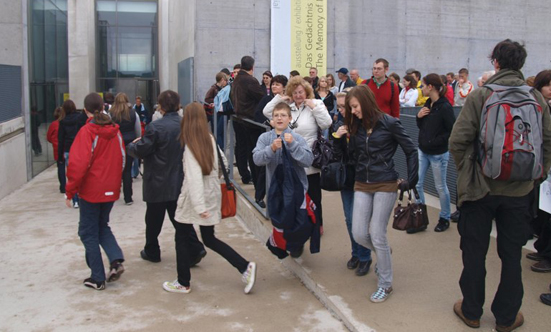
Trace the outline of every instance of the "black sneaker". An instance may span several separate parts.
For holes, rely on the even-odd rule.
[[[360,260],[359,266],[355,272],[356,275],[359,276],[363,276],[367,274],[368,274],[370,267],[372,263],[372,260],[368,260],[370,261],[362,262]]]
[[[91,278],[88,278],[83,281],[84,286],[100,291],[105,289],[105,281],[99,282],[97,282]]]
[[[355,257],[353,255],[347,263],[347,268],[351,270],[353,270],[357,268],[360,262],[358,257]]]
[[[257,200],[255,201],[257,205],[258,205],[262,208],[266,208],[266,205],[264,201],[262,200]]]
[[[460,217],[460,212],[461,211],[457,210],[455,212],[451,214],[450,219],[453,222],[458,222],[458,221]]]
[[[142,258],[144,260],[151,261],[149,262],[157,263],[161,261],[160,257],[155,259],[150,257],[145,251],[145,249],[140,252],[141,259]]]
[[[107,278],[107,282],[112,282],[117,281],[125,270],[123,265],[121,261],[117,260],[113,262],[112,262],[110,266],[110,270],[108,273]]]
[[[190,267],[193,267],[197,265],[207,254],[206,250],[203,249],[194,259],[190,261]]]
[[[437,225],[436,226],[434,230],[436,232],[442,232],[448,229],[449,227],[449,221],[444,219],[440,218]]]
[[[304,247],[302,246],[301,248],[295,251],[292,251],[290,252],[290,256],[294,258],[298,258],[302,255]]]

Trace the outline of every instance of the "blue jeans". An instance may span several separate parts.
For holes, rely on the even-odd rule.
[[[139,174],[139,171],[140,163],[138,158],[133,158],[131,159],[133,163],[131,170],[131,176],[132,178],[136,178]]]
[[[109,226],[109,214],[115,202],[97,203],[88,202],[81,198],[80,201],[80,217],[78,233],[81,240],[85,248],[85,255],[87,264],[91,270],[91,277],[94,281],[99,282],[105,281],[106,277],[100,247],[101,246],[106,253],[110,262],[117,260],[124,260],[123,254]]]
[[[67,169],[69,165],[69,152],[64,152],[65,166],[66,170],[65,170],[67,173]],[[78,193],[75,193],[75,194],[72,199],[73,204],[74,203],[78,203],[79,201]]]
[[[352,232],[352,218],[354,199],[354,191],[350,190],[343,189],[341,192],[341,196],[345,218],[347,228],[351,243],[352,250],[351,257],[356,257],[363,262],[372,260],[371,254],[371,250],[359,244],[354,240]]]
[[[387,288],[392,286],[393,274],[392,263],[390,249],[387,238],[387,229],[392,210],[397,197],[397,192],[378,192],[372,193],[366,192],[354,191],[354,201],[352,231],[355,241],[364,246],[374,250],[377,258],[378,280],[378,287]]]
[[[437,155],[424,154],[419,148],[418,152],[419,166],[419,179],[416,188],[419,194],[421,203],[425,203],[425,199],[423,189],[424,181],[429,165],[431,166],[434,177],[435,184],[440,200],[440,208],[441,210],[439,216],[442,219],[449,220],[451,215],[450,196],[446,181],[447,168],[449,157],[449,151],[443,154]]]

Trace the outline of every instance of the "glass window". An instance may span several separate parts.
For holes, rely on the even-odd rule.
[[[96,4],[98,23],[97,27],[98,47],[97,63],[98,79],[109,78],[130,78],[134,77],[157,78],[156,67],[158,34],[157,23],[157,1],[140,1],[98,0]]]

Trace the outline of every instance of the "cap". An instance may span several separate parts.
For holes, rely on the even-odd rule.
[[[416,70],[414,68],[410,68],[406,70],[406,74],[411,74]]]
[[[349,73],[348,69],[343,67],[344,68],[340,68],[337,72],[337,73],[341,73],[347,75]]]

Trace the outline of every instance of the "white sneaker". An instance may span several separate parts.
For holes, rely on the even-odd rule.
[[[383,302],[384,301],[389,297],[393,290],[392,287],[386,288],[379,287],[376,292],[375,292],[371,295],[370,300],[375,303]]]
[[[73,205],[74,208],[77,209],[79,208],[79,206],[78,202],[74,202]]]
[[[255,283],[256,273],[256,263],[254,262],[250,262],[247,267],[247,270],[243,273],[242,278],[242,280],[246,285],[244,290],[245,294],[249,293],[253,287]]]
[[[163,289],[169,292],[179,293],[183,293],[187,294],[191,292],[191,290],[190,286],[188,287],[183,286],[179,284],[178,280],[174,280],[173,282],[168,282],[168,281],[163,283]]]

